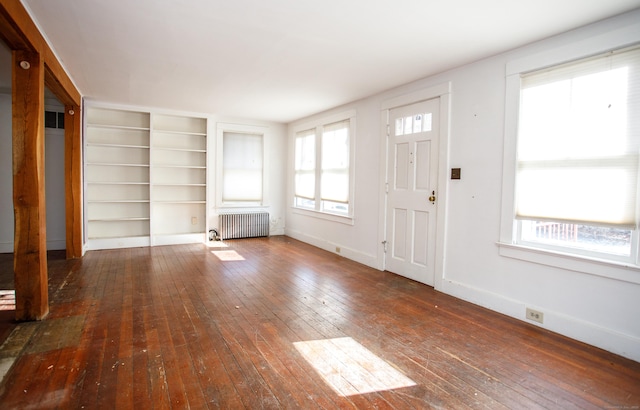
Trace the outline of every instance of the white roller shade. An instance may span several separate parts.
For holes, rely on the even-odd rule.
[[[226,132],[223,135],[223,202],[258,202],[262,200],[263,186],[263,135]]]
[[[295,196],[313,200],[315,196],[315,188],[316,146],[315,129],[297,132],[295,140]]]
[[[346,120],[324,126],[322,137],[322,165],[321,188],[321,199],[323,200],[344,203],[349,203],[349,160],[350,152],[349,133],[350,121]]]
[[[636,48],[585,60],[530,74],[522,77],[517,160],[516,215],[520,219],[548,220],[627,227],[635,227],[637,223],[638,152],[640,147],[640,49]]]

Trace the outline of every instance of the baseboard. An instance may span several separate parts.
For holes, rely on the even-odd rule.
[[[285,235],[285,231],[284,228],[279,228],[277,229],[270,229],[270,236],[280,236]]]
[[[285,234],[293,238],[346,258],[363,264],[372,268],[377,269],[378,264],[376,255],[364,253],[345,246],[342,244],[336,242],[330,241],[310,235],[294,230],[286,229]]]
[[[13,242],[1,242],[0,245],[0,253],[13,253],[14,251],[14,246]]]
[[[438,290],[455,297],[531,324],[622,356],[632,360],[640,362],[640,339],[611,329],[604,328],[595,324],[588,322],[537,306],[533,306],[528,304],[458,282],[444,279],[441,286]],[[542,312],[544,316],[544,323],[542,324],[526,319],[526,307]]]
[[[66,241],[67,240],[64,239],[60,240],[53,240],[47,241],[47,250],[65,250],[66,248]]]
[[[47,250],[62,250],[66,249],[66,240],[55,240],[47,241]],[[14,246],[13,242],[4,242],[0,244],[0,253],[14,253]]]

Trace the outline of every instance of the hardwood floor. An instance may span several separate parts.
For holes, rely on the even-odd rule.
[[[68,263],[67,270],[55,269],[50,274],[50,315],[44,322],[19,324],[13,334],[30,333],[0,391],[1,409],[47,408],[246,408],[250,409],[271,408],[455,408],[550,408],[555,409],[640,408],[640,364],[540,329],[456,299],[402,277],[372,269],[286,237],[226,241],[227,248],[187,245],[88,252],[82,260]]]

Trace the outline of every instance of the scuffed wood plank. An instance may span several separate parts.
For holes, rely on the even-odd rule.
[[[88,252],[82,260],[74,261],[74,270],[48,269],[52,276],[52,317],[61,318],[82,314],[86,318],[72,327],[83,329],[76,350],[31,339],[32,346],[20,355],[0,394],[3,408],[135,407],[156,408],[381,408],[583,408],[632,407],[640,402],[640,364],[461,301],[387,272],[380,272],[283,236],[225,242],[244,259],[224,262],[211,254],[216,250],[201,244]],[[324,366],[342,373],[342,381],[358,387],[341,397],[316,371]],[[375,363],[378,357],[417,384],[413,385],[387,384],[394,372]],[[294,346],[299,342],[311,349],[310,355],[325,357],[324,362],[314,366]],[[43,321],[29,324],[44,329]],[[69,325],[54,334],[61,335]]]

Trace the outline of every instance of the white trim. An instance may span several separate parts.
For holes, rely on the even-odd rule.
[[[302,208],[293,206],[291,211],[296,214],[322,219],[330,221],[337,222],[353,226],[355,224],[353,216],[341,215],[328,212]]]
[[[291,128],[295,137],[296,133],[301,131],[313,129],[320,125],[333,123],[357,117],[357,111],[354,109],[350,109],[352,110],[342,111],[338,113],[332,114],[322,117],[318,117],[315,119],[298,122],[294,122]]]
[[[355,207],[355,176],[356,170],[355,161],[356,155],[357,123],[357,110],[352,109],[325,116],[317,117],[312,120],[308,120],[292,124],[291,129],[291,133],[289,141],[293,151],[291,158],[290,169],[293,169],[292,176],[289,182],[291,185],[290,205],[293,213],[347,224],[354,225]],[[323,126],[341,121],[349,121],[349,203],[348,201],[349,210],[348,214],[342,215],[321,210],[322,202],[320,193],[321,185],[321,150]],[[297,133],[307,130],[315,130],[315,140],[316,146],[315,150],[316,158],[315,179],[316,177],[314,201],[316,205],[316,209],[308,209],[295,206],[295,142]]]
[[[388,183],[387,179],[389,163],[388,159],[390,120],[390,109],[381,109],[380,130],[380,141],[379,158],[380,168],[378,181],[382,184],[381,189],[379,189],[379,198],[380,210],[378,218],[377,268],[384,271],[386,262],[386,252],[387,247],[386,243],[387,218],[386,218],[388,202]]]
[[[451,93],[452,83],[450,82],[446,82],[410,93],[386,100],[381,103],[381,110],[388,110],[435,98]]]
[[[540,69],[603,53],[613,49],[621,48],[632,45],[638,42],[638,27],[633,24],[626,25],[619,21],[609,21],[609,25],[615,24],[607,31],[599,35],[591,37],[562,46],[546,50],[542,52],[517,59],[509,61],[506,65],[506,76],[518,74]],[[638,13],[629,13],[628,19],[637,18]]]
[[[144,236],[142,237],[132,237],[114,238],[92,239],[88,239],[85,245],[85,251],[108,249],[128,248],[137,247],[147,247],[151,246],[150,236]]]
[[[14,243],[12,242],[3,242],[1,243],[0,244],[0,253],[13,253],[14,251]]]
[[[215,153],[216,162],[215,167],[215,208],[223,208],[252,207],[250,208],[264,207],[269,205],[269,194],[268,179],[265,171],[269,169],[269,156],[267,155],[270,137],[269,134],[269,127],[263,126],[218,122],[216,125],[216,140],[215,144],[216,148]],[[261,201],[251,202],[223,202],[222,196],[223,190],[223,136],[225,132],[229,132],[249,134],[262,135],[263,151],[262,188],[262,197]]]
[[[599,276],[640,285],[640,267],[632,265],[593,258],[560,252],[508,243],[498,243],[500,255],[543,265],[561,268],[567,270]]]
[[[389,110],[396,108],[436,98],[440,98],[440,118],[438,172],[438,198],[436,214],[436,238],[434,276],[434,288],[441,291],[445,270],[445,263],[444,259],[445,251],[444,247],[446,236],[446,224],[448,189],[447,179],[449,159],[450,119],[452,82],[446,82],[414,92],[386,100],[381,103],[381,125],[380,160],[382,165],[380,175],[381,186],[378,237],[379,244],[377,253],[378,269],[384,270],[386,265],[386,255],[382,243],[386,241],[387,189],[389,137],[387,131],[387,126],[389,119]]]
[[[501,295],[455,281],[445,279],[442,283],[441,291],[455,297],[490,309],[538,327],[543,328],[603,349],[636,361],[640,361],[640,351],[638,347],[640,343],[640,338],[602,327],[553,310],[546,310],[540,307],[505,297]],[[544,325],[526,319],[526,308],[532,308],[544,313]]]
[[[505,106],[505,115],[503,157],[501,222],[500,227],[500,243],[512,243],[514,230],[515,206],[515,185],[516,163],[517,133],[520,97],[519,93],[521,80],[519,73],[506,77]]]
[[[309,244],[329,252],[342,256],[346,258],[363,264],[372,268],[377,269],[377,260],[376,255],[362,252],[345,246],[339,243],[327,240],[299,231],[286,228],[285,231],[285,235]],[[336,252],[336,248],[340,248],[340,252]]]
[[[636,23],[630,18],[629,24],[609,23],[612,27],[601,34],[520,58],[514,59],[506,63],[505,106],[501,213],[499,244],[500,248],[500,255],[538,263],[554,267],[640,284],[640,278],[637,273],[638,268],[610,261],[602,261],[595,258],[550,251],[515,244],[516,225],[515,218],[515,200],[517,135],[520,105],[521,74],[604,53],[611,50],[623,48],[638,43],[640,38]]]
[[[165,235],[161,234],[156,234],[154,238],[153,237],[154,246],[172,245],[181,244],[206,243],[208,234],[202,233],[196,233],[194,234],[169,234]]]
[[[65,250],[66,248],[66,239],[59,239],[55,240],[47,240],[47,250]]]

